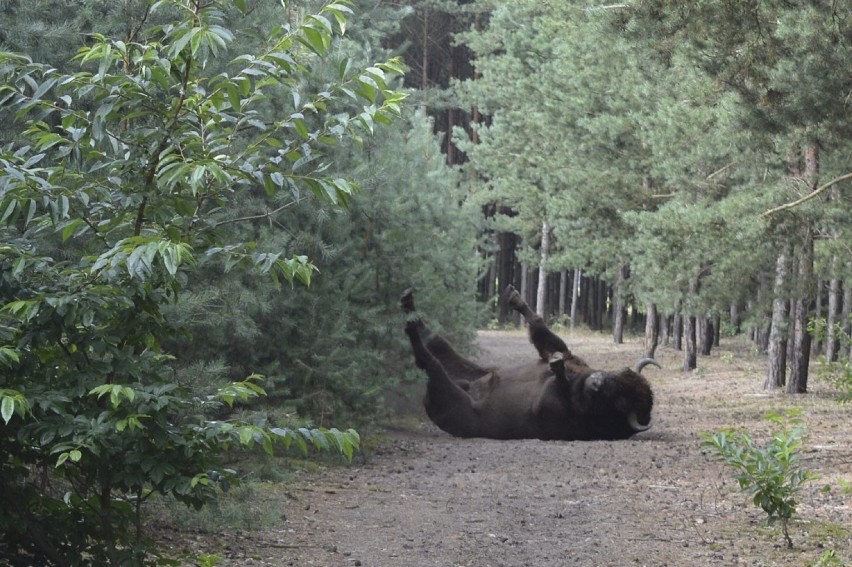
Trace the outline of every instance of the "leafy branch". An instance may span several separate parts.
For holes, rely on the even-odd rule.
[[[766,211],[761,214],[761,218],[766,218],[778,212],[796,207],[818,196],[835,185],[844,181],[852,179],[852,172],[836,177],[813,191],[798,199],[773,208]]]
[[[703,433],[702,447],[717,455],[722,462],[734,469],[736,479],[741,490],[751,494],[753,503],[767,513],[767,525],[773,525],[776,521],[780,523],[788,548],[793,547],[788,524],[797,511],[796,494],[803,484],[810,480],[817,478],[816,474],[800,467],[800,449],[805,433],[799,411],[792,411],[784,415],[771,413],[764,417],[782,427],[765,446],[757,445],[747,433],[725,430],[715,433]]]

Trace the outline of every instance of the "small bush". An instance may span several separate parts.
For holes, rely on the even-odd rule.
[[[805,433],[801,425],[800,412],[794,411],[783,415],[772,413],[766,415],[767,419],[782,427],[765,446],[758,446],[747,433],[730,430],[725,430],[715,433],[704,433],[702,447],[717,454],[723,462],[736,471],[735,477],[741,490],[753,495],[753,503],[767,513],[767,524],[772,525],[779,522],[788,547],[792,548],[793,544],[789,534],[788,522],[796,513],[797,502],[795,496],[802,484],[816,477],[814,473],[800,467],[800,449]]]

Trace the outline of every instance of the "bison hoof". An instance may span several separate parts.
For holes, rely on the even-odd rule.
[[[502,295],[502,301],[506,304],[513,308],[517,308],[524,305],[524,302],[520,295],[514,287],[510,283],[505,289]]]
[[[402,309],[405,313],[411,313],[415,311],[414,301],[413,296],[413,288],[407,288],[402,294],[400,302]]]

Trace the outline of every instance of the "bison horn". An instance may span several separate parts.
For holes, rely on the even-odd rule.
[[[642,432],[647,430],[651,427],[650,423],[646,425],[639,424],[637,413],[636,412],[632,412],[628,414],[628,423],[632,430],[637,433]]]
[[[635,371],[640,374],[643,368],[648,365],[653,365],[658,368],[662,369],[661,365],[653,358],[643,358],[639,360],[635,368]]]

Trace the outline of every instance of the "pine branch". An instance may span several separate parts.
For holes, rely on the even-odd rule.
[[[775,213],[795,207],[817,196],[833,186],[846,180],[852,179],[852,172],[851,172],[835,178],[808,194],[801,198],[796,200],[765,211],[760,216],[762,219],[768,217]]]

